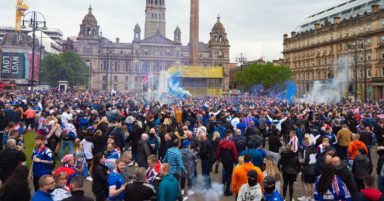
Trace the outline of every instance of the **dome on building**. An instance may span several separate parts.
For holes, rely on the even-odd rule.
[[[217,18],[217,22],[216,23],[212,29],[212,32],[215,33],[224,33],[225,31],[225,29],[223,25],[220,21],[220,17],[218,16]]]
[[[90,5],[89,10],[88,14],[84,17],[84,18],[82,22],[84,23],[82,24],[89,24],[87,25],[97,26],[97,21],[95,17],[92,13],[92,8]]]

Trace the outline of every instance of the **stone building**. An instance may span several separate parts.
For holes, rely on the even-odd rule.
[[[298,87],[298,95],[302,95],[308,92],[312,88],[314,81],[318,80],[324,82],[343,73],[348,76],[347,82],[341,84],[340,89],[343,89],[343,95],[357,98],[361,100],[365,98],[378,100],[384,98],[384,12],[383,8],[384,4],[384,0],[351,0],[342,4],[330,8],[315,14],[307,18],[304,23],[291,33],[290,37],[284,33],[284,48],[283,52],[285,65],[290,66],[294,73],[294,78]]]
[[[144,91],[149,89],[156,90],[158,85],[160,70],[166,70],[172,66],[188,66],[192,64],[191,53],[191,49],[189,45],[183,45],[181,42],[182,32],[178,26],[174,31],[173,39],[166,38],[165,4],[165,0],[147,0],[145,12],[146,17],[144,35],[144,39],[140,25],[138,23],[133,29],[134,37],[130,43],[121,42],[118,37],[114,42],[102,36],[98,23],[90,6],[88,13],[84,18],[80,26],[80,31],[76,39],[68,39],[64,44],[64,48],[67,52],[72,49],[78,52],[87,65],[91,69],[90,84],[90,88],[98,90],[107,90],[116,89],[117,91],[136,92]],[[229,57],[229,50],[230,46],[227,38],[227,34],[219,16],[210,34],[210,39],[208,43],[197,42],[200,61],[196,65],[203,66],[208,68],[212,66],[222,66],[225,79],[223,83],[223,89],[228,91],[229,83],[228,71]],[[150,71],[152,75],[147,84],[142,85],[142,80],[147,76]]]

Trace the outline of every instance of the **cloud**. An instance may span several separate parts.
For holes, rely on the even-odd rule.
[[[281,58],[283,34],[292,32],[298,26],[310,15],[346,1],[343,0],[228,0],[200,0],[200,41],[208,43],[210,30],[216,22],[218,13],[226,29],[231,46],[231,62],[242,52],[246,54],[249,60],[259,59],[262,54],[269,60]],[[89,5],[92,5],[93,12],[100,26],[104,36],[114,41],[117,36],[123,42],[132,42],[134,25],[138,22],[144,35],[145,9],[145,0],[64,0],[25,0],[32,10],[40,11],[45,15],[48,27],[57,28],[63,31],[65,37],[77,35],[83,17],[87,14]],[[177,25],[181,28],[183,44],[187,44],[189,39],[189,8],[190,0],[166,0],[167,37],[173,39],[173,32]],[[15,1],[3,0],[0,3],[0,12],[1,26],[14,26],[15,19]]]

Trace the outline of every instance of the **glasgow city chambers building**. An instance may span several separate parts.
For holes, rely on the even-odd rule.
[[[221,82],[223,90],[228,90],[229,84],[228,70],[229,58],[229,50],[230,46],[224,26],[220,21],[219,16],[210,33],[210,39],[207,43],[203,43],[198,40],[199,28],[199,4],[198,0],[191,0],[191,22],[190,39],[189,44],[185,45],[181,44],[182,33],[179,27],[176,27],[172,39],[166,37],[166,13],[165,0],[146,0],[145,19],[145,27],[143,35],[141,27],[138,23],[132,30],[134,33],[134,37],[131,43],[121,42],[118,37],[114,42],[102,36],[98,23],[91,7],[81,23],[79,33],[76,38],[68,38],[64,45],[64,51],[69,51],[73,50],[79,53],[82,58],[90,69],[89,88],[97,90],[113,90],[128,92],[140,92],[148,90],[156,90],[158,86],[160,71],[166,70],[170,67],[175,66],[183,67],[190,66],[197,66],[209,68],[215,66],[223,67],[223,76],[225,81]],[[151,75],[146,84],[141,83]]]

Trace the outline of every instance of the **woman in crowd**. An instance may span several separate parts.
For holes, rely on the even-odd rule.
[[[7,180],[1,185],[0,192],[0,200],[5,201],[29,201],[31,198],[31,191],[29,187],[28,176],[28,172],[29,174],[28,168],[25,166],[20,165],[16,167],[16,168]]]
[[[80,175],[87,179],[91,181],[92,179],[89,174],[88,166],[83,148],[83,144],[81,143],[79,139],[76,139],[74,143],[74,154],[75,166],[74,166],[78,176],[79,175]]]
[[[108,196],[108,186],[107,182],[109,173],[109,168],[104,165],[103,164],[105,160],[104,155],[101,153],[97,153],[94,157],[93,162],[92,179],[93,177],[92,187],[92,191],[95,195],[96,201],[105,201]]]
[[[280,194],[281,190],[281,175],[279,170],[277,166],[272,159],[265,158],[267,159],[264,160],[265,166],[265,170],[263,172],[264,177],[271,176],[273,177],[275,182],[275,187],[276,189]]]
[[[71,196],[71,192],[69,188],[66,184],[67,184],[67,174],[66,172],[62,172],[58,174],[55,177],[56,186],[54,190],[51,194],[54,201],[60,201]]]
[[[212,138],[211,137],[212,151],[213,153],[217,153],[216,152],[218,145],[218,144],[220,140],[220,134],[217,130],[215,133],[214,131]],[[216,154],[213,154],[214,158],[213,159],[212,164],[215,163],[215,174],[217,174],[218,173],[219,163],[216,158]]]
[[[289,188],[289,201],[293,201],[294,183],[295,182],[299,169],[299,161],[296,153],[292,151],[292,146],[288,144],[285,151],[281,152],[281,156],[279,160],[278,165],[279,169],[282,171],[283,177],[283,194],[284,200],[286,197],[286,193],[288,186]]]
[[[306,200],[312,197],[313,193],[313,185],[315,182],[316,176],[315,172],[316,164],[316,155],[317,153],[310,136],[307,133],[304,137],[303,142],[303,148],[304,150],[303,154],[303,158],[300,162],[302,166],[301,170],[302,172],[302,176],[303,188],[304,192],[302,197],[298,198],[299,201]]]
[[[333,166],[329,164],[324,167],[324,170],[321,176],[316,179],[314,191],[314,200],[317,201],[351,201],[351,197],[349,192],[346,186],[339,177],[335,175],[335,171]]]

